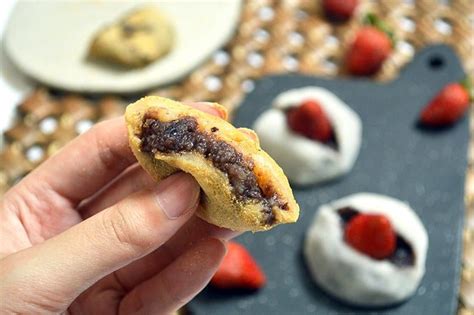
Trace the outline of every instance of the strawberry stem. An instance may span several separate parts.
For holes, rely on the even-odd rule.
[[[395,46],[396,39],[394,34],[390,27],[382,20],[374,14],[372,13],[368,13],[365,17],[363,21],[364,25],[369,25],[374,27],[385,33],[389,37],[393,47],[394,46]]]
[[[467,76],[459,82],[464,88],[467,92],[469,96],[470,101],[474,101],[474,86],[473,86],[471,78],[468,76]]]

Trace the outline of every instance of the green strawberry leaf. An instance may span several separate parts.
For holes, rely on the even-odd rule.
[[[461,79],[460,83],[468,93],[470,100],[470,101],[474,101],[474,86],[473,86],[471,78],[468,76],[467,76],[462,80]]]
[[[393,47],[394,45],[395,47],[396,40],[395,36],[393,32],[389,26],[382,20],[374,14],[372,13],[368,13],[365,17],[363,21],[364,24],[376,27],[376,28],[385,33],[389,37]]]

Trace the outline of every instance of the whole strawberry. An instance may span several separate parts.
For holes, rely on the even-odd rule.
[[[375,259],[382,259],[390,257],[394,252],[396,248],[396,235],[389,220],[384,215],[374,214],[359,214],[348,222],[345,228],[345,241],[352,247],[358,251],[363,253]]]
[[[369,76],[374,74],[379,71],[383,63],[391,53],[393,44],[391,34],[385,25],[373,15],[369,15],[367,19],[366,26],[362,27],[356,34],[354,39],[350,46],[346,55],[345,64],[347,69],[350,74],[361,76]]]
[[[331,140],[333,134],[331,124],[320,104],[314,100],[307,100],[297,107],[291,108],[287,113],[287,121],[289,126],[293,131],[311,139],[319,141],[324,143]]]
[[[322,5],[325,13],[328,18],[338,21],[346,21],[351,18],[358,4],[358,0],[323,0]]]
[[[452,125],[462,117],[468,109],[470,101],[469,89],[470,89],[469,83],[465,83],[465,85],[458,83],[450,83],[443,88],[428,104],[422,111],[420,117],[420,121],[424,126],[435,127],[440,127]]]
[[[216,287],[224,289],[229,289],[233,288],[254,290],[263,287],[266,281],[266,277],[261,269],[250,254],[245,247],[235,242],[229,242],[227,248],[227,253],[217,271],[211,280],[211,284]]]

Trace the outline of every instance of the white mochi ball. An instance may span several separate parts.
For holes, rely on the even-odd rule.
[[[427,233],[421,221],[409,205],[399,200],[387,196],[369,193],[358,193],[321,206],[315,215],[314,220],[307,232],[304,247],[304,253],[306,261],[314,281],[331,294],[345,301],[356,305],[367,306],[384,306],[394,304],[402,301],[414,294],[425,272],[425,263],[428,244],[428,238]],[[350,207],[361,213],[381,214],[386,216],[397,234],[401,237],[411,246],[414,256],[414,262],[410,265],[397,265],[388,259],[377,260],[358,251],[345,242],[343,222],[337,211],[346,207]]]
[[[362,125],[359,116],[340,99],[332,93],[326,89],[317,87],[307,87],[298,89],[289,90],[277,96],[271,109],[264,112],[256,121],[253,128],[259,136],[261,147],[276,160],[292,183],[303,185],[317,183],[340,176],[350,171],[357,158],[361,142],[362,132]],[[285,111],[290,107],[295,107],[308,100],[316,100],[327,115],[332,126],[338,149],[333,148],[315,140],[310,139],[291,130],[288,125]]]

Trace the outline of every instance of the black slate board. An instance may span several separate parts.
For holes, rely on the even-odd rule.
[[[268,277],[268,286],[255,293],[223,293],[209,287],[190,303],[190,310],[195,314],[319,314],[363,314],[444,315],[455,314],[458,296],[462,227],[464,212],[464,186],[467,163],[467,148],[469,137],[467,118],[452,128],[438,132],[427,132],[416,128],[416,120],[421,109],[439,89],[449,82],[463,78],[463,71],[458,59],[452,50],[445,46],[432,46],[420,52],[411,63],[403,70],[398,79],[387,84],[380,84],[367,80],[332,80],[296,75],[270,76],[257,82],[254,91],[249,94],[237,112],[234,122],[236,126],[251,127],[256,117],[269,107],[274,97],[285,90],[307,86],[321,86],[333,92],[348,104],[360,115],[363,122],[363,140],[359,157],[351,173],[339,180],[305,189],[294,187],[294,192],[301,209],[300,219],[296,224],[281,226],[264,233],[246,233],[237,239],[245,244],[263,267]],[[342,304],[326,294],[313,283],[304,262],[301,249],[305,231],[311,222],[315,212],[321,204],[350,194],[365,191],[386,194],[409,202],[424,222],[429,234],[429,246],[425,277],[414,297],[399,306],[385,309],[361,309]]]

